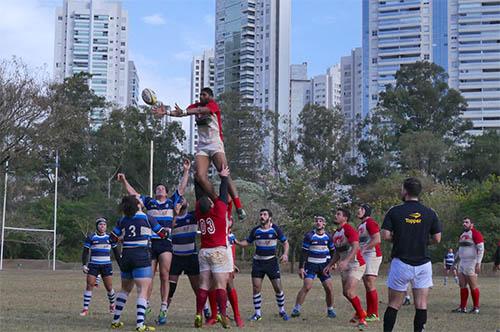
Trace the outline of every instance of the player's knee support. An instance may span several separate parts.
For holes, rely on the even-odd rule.
[[[169,284],[169,293],[168,297],[171,298],[172,298],[176,290],[177,284],[178,283],[170,281]]]

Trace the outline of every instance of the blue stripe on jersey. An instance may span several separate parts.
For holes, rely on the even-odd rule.
[[[86,238],[84,243],[84,247],[90,249],[90,263],[97,264],[111,264],[111,248],[117,247],[117,244],[111,240],[110,234],[98,235],[97,233],[93,233]]]
[[[142,212],[137,212],[132,218],[124,216],[120,219],[113,231],[118,236],[123,236],[123,248],[128,248],[147,247],[149,244],[149,240],[151,237],[152,231],[157,232],[161,229],[161,227],[154,218],[149,217]]]
[[[172,224],[175,204],[179,202],[182,197],[176,190],[172,196],[168,198],[163,202],[161,202],[151,197],[141,195],[141,199],[146,209],[149,216],[154,217],[161,226],[167,228],[172,228]],[[161,239],[157,234],[153,233],[151,237],[153,239]]]
[[[182,216],[177,216],[176,219],[175,226],[172,230],[171,238],[172,240],[172,250],[174,254],[179,255],[190,255],[196,253],[196,238],[198,227],[197,222],[194,215],[194,212],[189,212]]]
[[[230,233],[228,236],[228,241],[230,245],[233,245],[235,243],[236,239],[235,235],[233,234],[235,233]]]
[[[445,257],[445,261],[446,265],[453,265],[455,260],[455,256],[454,253],[447,253],[447,255]]]
[[[255,246],[256,248],[255,252],[254,259],[266,259],[276,255],[276,249],[277,241],[285,242],[287,239],[280,228],[276,225],[272,223],[272,227],[268,229],[264,229],[259,226],[255,227],[247,238],[246,240],[250,243],[255,242]]]
[[[334,249],[334,245],[330,234],[326,233],[322,234],[318,234],[314,231],[309,231],[305,236],[303,242],[303,248],[304,252],[307,252],[308,257],[308,261],[314,263],[325,263],[330,257],[330,251]]]

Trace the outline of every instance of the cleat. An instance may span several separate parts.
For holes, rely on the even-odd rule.
[[[80,312],[80,316],[88,316],[89,312],[88,309],[84,309]]]
[[[335,310],[331,309],[327,310],[327,317],[330,318],[336,318],[336,314]]]
[[[124,325],[124,323],[119,321],[120,322],[115,322],[111,323],[111,329],[119,329],[123,327]]]
[[[300,311],[294,308],[291,313],[291,317],[299,317],[300,315]]]
[[[160,313],[156,322],[159,325],[165,325],[167,322],[167,312],[165,311],[160,311]]]
[[[215,325],[218,321],[217,318],[210,318],[206,321],[206,325],[211,326]]]
[[[148,306],[145,311],[145,316],[150,315],[152,312],[152,310],[150,306],[148,304]]]
[[[410,297],[405,297],[405,299],[403,303],[404,306],[412,304],[411,303]]]
[[[194,324],[195,328],[201,328],[203,323],[203,320],[201,315],[197,314],[195,316]]]
[[[349,322],[352,323],[357,323],[359,319],[358,315],[356,313],[350,320]]]
[[[210,311],[208,308],[206,308],[203,310],[203,314],[206,321],[208,321],[209,320],[211,316]]]
[[[473,308],[468,312],[471,314],[479,314],[480,312],[480,311],[479,307],[475,307]]]
[[[365,320],[367,322],[371,322],[380,321],[379,317],[375,314],[370,314],[372,315],[367,316]]]
[[[151,331],[155,331],[156,330],[155,327],[144,325],[140,327],[138,327],[137,326],[136,331],[141,332]]]
[[[365,319],[364,318],[360,318],[357,326],[359,331],[364,331],[365,328],[369,326],[368,325]]]
[[[109,312],[110,314],[114,314],[115,310],[115,304],[110,304],[109,307]]]
[[[466,308],[463,308],[459,307],[457,308],[452,310],[451,312],[454,313],[467,313],[467,312]]]
[[[242,208],[238,209],[237,208],[237,213],[239,221],[244,221],[246,219],[247,215],[244,209]]]
[[[290,318],[287,314],[286,312],[280,312],[279,314],[281,318],[285,321],[289,321],[290,319]]]
[[[258,321],[262,320],[262,316],[255,314],[248,319],[250,321]]]
[[[240,316],[235,316],[234,319],[237,326],[237,327],[242,328],[244,327],[244,323]]]
[[[223,328],[228,329],[230,328],[230,322],[229,317],[225,316],[218,315],[217,321],[221,324]]]

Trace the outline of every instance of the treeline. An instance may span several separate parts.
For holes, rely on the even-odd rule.
[[[237,94],[227,93],[219,97],[223,118],[226,150],[233,176],[237,177],[241,195],[249,213],[249,221],[235,225],[236,236],[245,237],[258,220],[256,211],[263,206],[272,207],[276,222],[282,225],[291,240],[291,262],[297,259],[304,233],[312,227],[313,215],[326,215],[331,230],[333,226],[333,209],[339,205],[348,205],[354,214],[358,204],[366,202],[375,207],[375,217],[381,224],[385,211],[398,202],[402,180],[409,175],[421,177],[424,185],[423,201],[436,210],[444,224],[443,242],[432,248],[433,259],[440,261],[447,247],[456,247],[464,216],[471,217],[486,238],[486,261],[491,259],[499,236],[500,214],[500,135],[496,132],[486,132],[480,136],[467,135],[471,125],[459,116],[467,105],[459,92],[448,87],[446,73],[433,63],[421,62],[403,68],[396,74],[397,81],[380,95],[379,104],[370,117],[346,122],[341,110],[307,105],[300,114],[298,126],[291,131],[273,113],[242,105]],[[94,229],[94,217],[103,215],[113,220],[117,218],[116,205],[123,191],[114,178],[117,172],[124,172],[134,187],[146,194],[149,190],[149,143],[154,141],[154,179],[174,189],[181,171],[182,147],[185,135],[179,123],[156,120],[147,108],[115,108],[108,119],[98,128],[91,128],[89,120],[89,110],[112,106],[94,94],[87,86],[88,74],[78,74],[60,84],[47,84],[15,59],[0,64],[0,125],[2,140],[0,155],[3,164],[10,157],[7,224],[16,227],[52,228],[54,165],[56,150],[60,157],[58,228],[58,260],[73,261],[78,259],[84,234]],[[50,257],[51,236],[37,233],[6,232],[6,257],[39,258]],[[270,141],[275,143],[275,158],[263,154]],[[243,258],[250,259],[251,252],[246,251]]]

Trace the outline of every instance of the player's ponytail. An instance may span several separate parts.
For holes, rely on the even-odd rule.
[[[138,203],[139,205],[139,203],[135,195],[129,195],[123,197],[119,207],[120,212],[124,214],[125,216],[129,217],[133,217],[139,210]]]

